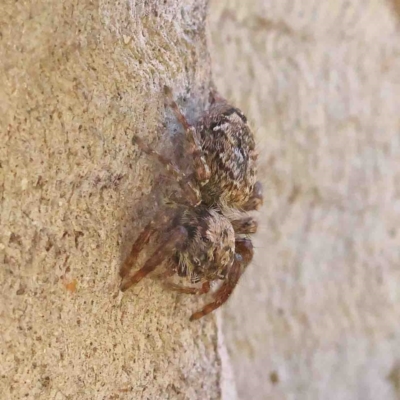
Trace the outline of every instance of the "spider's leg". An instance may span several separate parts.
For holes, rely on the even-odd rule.
[[[164,282],[164,286],[168,289],[181,293],[188,294],[195,294],[199,295],[208,293],[210,289],[210,281],[205,281],[200,288],[183,286],[179,285],[169,282]]]
[[[147,224],[134,243],[129,254],[124,261],[120,269],[120,275],[123,279],[127,275],[128,275],[133,266],[135,265],[137,260],[140,253],[153,235],[161,227],[165,228],[172,219],[171,215],[164,210],[156,213],[156,214],[148,224]]]
[[[173,111],[177,119],[183,127],[184,129],[187,142],[187,152],[193,159],[194,168],[196,180],[202,185],[206,184],[210,177],[210,170],[205,160],[201,145],[200,139],[197,131],[195,127],[190,124],[179,108],[177,104],[173,99],[172,92],[170,88],[164,85],[164,92],[168,100],[169,104]]]
[[[201,318],[218,308],[228,300],[240,278],[244,270],[251,261],[253,254],[253,247],[251,241],[248,239],[239,239],[235,241],[236,249],[235,259],[230,269],[227,274],[226,280],[214,295],[215,299],[214,302],[208,304],[201,310],[193,314],[190,318],[191,321]]]
[[[257,232],[258,224],[257,220],[255,218],[251,217],[245,217],[240,219],[231,221],[233,227],[236,234],[253,234]]]
[[[178,265],[177,265],[176,261],[171,260],[170,264],[164,272],[155,276],[156,279],[162,281],[163,286],[167,289],[181,293],[188,294],[197,294],[199,295],[208,293],[210,289],[210,281],[204,281],[201,287],[194,287],[179,285],[172,282],[168,281],[168,279],[177,273],[177,269]]]
[[[139,254],[143,249],[148,242],[151,237],[156,231],[152,220],[144,229],[134,243],[128,256],[125,260],[120,269],[120,275],[123,279],[127,275],[136,262]]]
[[[167,278],[172,277],[174,274],[175,276],[175,271],[173,269],[167,268],[166,270],[152,277],[157,280],[163,280]]]
[[[208,304],[199,311],[194,313],[190,318],[190,321],[197,320],[210,313],[221,306],[221,305],[227,301],[230,296],[240,277],[241,265],[241,261],[238,257],[234,262],[231,268],[230,273],[229,281],[225,281],[219,289],[215,294],[215,300],[211,303]]]
[[[251,196],[248,201],[244,204],[243,209],[243,210],[248,211],[257,210],[262,206],[263,202],[263,191],[261,182],[257,181],[254,186],[252,195]]]
[[[145,262],[144,266],[133,275],[131,276],[125,276],[122,281],[120,288],[121,291],[125,291],[133,285],[137,283],[147,275],[156,269],[157,266],[159,265],[169,256],[176,250],[180,248],[186,242],[187,238],[187,233],[186,229],[182,226],[178,226],[170,232],[165,235],[167,236],[157,248],[154,252],[152,256]]]
[[[165,166],[168,172],[174,177],[184,193],[186,198],[191,205],[195,206],[199,204],[201,200],[201,195],[199,190],[192,183],[192,177],[187,175],[176,166],[173,161],[165,157],[156,151],[152,149],[142,141],[139,137],[135,135],[132,139],[133,144],[136,144],[142,151],[151,156],[157,159],[161,164]]]

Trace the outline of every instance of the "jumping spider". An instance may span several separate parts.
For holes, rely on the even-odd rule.
[[[183,194],[171,216],[164,210],[160,210],[140,234],[119,271],[122,278],[121,290],[125,291],[153,271],[167,259],[168,264],[162,277],[168,278],[175,274],[188,279],[190,283],[197,286],[180,286],[166,280],[165,284],[171,289],[182,293],[193,294],[204,294],[208,292],[212,281],[223,280],[222,284],[214,294],[214,301],[192,315],[190,320],[196,320],[215,310],[227,301],[243,272],[253,258],[253,247],[249,236],[257,231],[257,221],[245,212],[258,209],[263,201],[261,184],[256,179],[256,164],[257,154],[253,135],[247,123],[246,117],[236,108],[231,106],[222,98],[215,94],[209,110],[193,125],[189,124],[173,99],[171,89],[164,87],[166,99],[185,132],[185,151],[191,164],[191,174],[185,173],[170,160],[150,148],[135,136],[133,141],[142,151],[158,159],[176,180]],[[138,271],[132,274],[131,271],[144,247],[155,233],[159,235],[157,248]]]

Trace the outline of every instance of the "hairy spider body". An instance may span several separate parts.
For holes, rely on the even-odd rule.
[[[201,283],[202,287],[193,287],[179,286],[170,282],[165,282],[166,286],[178,292],[192,294],[203,294],[209,292],[211,281],[222,280],[222,285],[214,294],[214,301],[207,305],[200,311],[191,315],[191,320],[198,319],[219,307],[228,299],[244,270],[251,261],[253,254],[253,247],[248,235],[255,233],[257,229],[257,221],[244,212],[258,209],[262,202],[262,188],[260,183],[256,181],[256,164],[257,156],[253,134],[248,126],[246,117],[236,108],[217,95],[208,110],[195,125],[190,125],[173,99],[170,89],[165,88],[165,93],[172,109],[185,131],[185,147],[192,163],[192,172],[187,174],[171,161],[153,150],[136,137],[132,140],[147,154],[156,157],[176,180],[181,189],[183,199],[178,201],[179,206],[173,216],[169,218],[167,210],[161,210],[140,234],[120,270],[122,279],[121,290],[126,290],[153,271],[165,260],[169,261],[164,277],[175,275],[186,277],[191,284]],[[147,260],[142,268],[131,275],[131,269],[136,263],[138,256],[156,232],[159,232],[158,246]]]
[[[215,209],[210,209],[203,205],[187,210],[183,213],[182,226],[188,231],[188,240],[187,247],[176,254],[179,267],[179,275],[189,277],[191,283],[196,283],[204,279],[210,281],[218,279],[224,279],[228,268],[233,264],[235,249],[235,233],[232,225],[229,220]]]
[[[240,208],[244,206],[251,196],[256,180],[256,162],[257,156],[253,134],[248,126],[246,117],[238,109],[231,106],[224,99],[220,99],[212,105],[210,109],[197,124],[197,129],[201,136],[201,146],[204,153],[206,162],[211,172],[209,181],[202,187],[202,201],[209,205],[219,204],[223,207]]]

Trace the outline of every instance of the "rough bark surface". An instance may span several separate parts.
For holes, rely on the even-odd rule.
[[[236,102],[254,123],[261,148],[261,175],[264,182],[266,203],[262,214],[257,255],[223,313],[222,324],[240,399],[400,399],[400,135],[400,53],[399,2],[379,0],[302,1],[282,0],[211,0],[210,27],[215,81],[222,93]]]
[[[165,112],[161,90],[163,84],[169,84],[192,120],[206,105],[210,80],[210,67],[205,38],[205,1],[193,0],[141,1],[55,1],[2,1],[0,17],[0,189],[1,193],[0,272],[0,399],[219,399],[219,363],[215,322],[212,317],[191,324],[188,318],[202,301],[168,292],[155,282],[146,280],[122,296],[118,289],[119,282],[118,269],[137,234],[150,218],[162,196],[159,186],[153,189],[160,168],[137,151],[130,141],[134,132],[151,144],[167,152],[173,135],[179,137],[181,130],[169,111]]]

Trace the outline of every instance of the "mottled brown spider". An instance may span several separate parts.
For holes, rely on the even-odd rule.
[[[140,234],[119,271],[122,278],[121,290],[125,291],[153,271],[167,259],[166,271],[161,275],[170,289],[186,294],[204,294],[208,292],[212,281],[223,280],[222,284],[214,294],[214,301],[192,315],[190,320],[196,320],[215,310],[227,301],[243,272],[253,258],[253,247],[249,236],[257,231],[257,221],[245,212],[259,208],[263,201],[261,183],[256,181],[256,164],[257,154],[253,135],[243,114],[218,95],[214,94],[209,110],[201,117],[195,125],[190,125],[172,97],[170,88],[165,88],[166,99],[185,132],[185,151],[191,164],[191,173],[183,172],[174,162],[148,147],[136,135],[132,140],[142,151],[158,159],[176,180],[182,194],[175,202],[175,207],[168,210],[160,210]],[[156,249],[137,272],[131,274],[132,268],[136,264],[138,257],[153,235],[158,236]],[[167,281],[174,274],[184,277],[194,286],[181,286]]]

